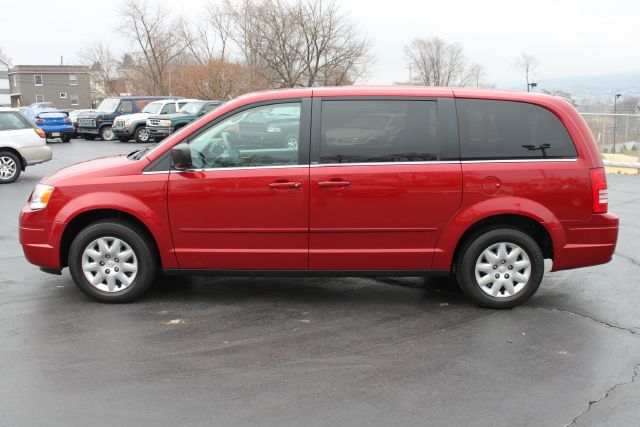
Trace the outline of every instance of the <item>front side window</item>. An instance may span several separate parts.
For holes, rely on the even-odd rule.
[[[300,119],[301,103],[285,103],[251,108],[232,115],[203,132],[190,142],[193,167],[197,169],[235,167],[294,165],[299,163],[299,150],[298,143],[300,131]],[[286,106],[290,114],[283,117],[278,114],[272,114],[282,106]],[[260,120],[255,119],[260,116]]]
[[[573,158],[577,156],[575,147],[566,129],[557,116],[545,108],[531,104],[520,102],[471,99],[460,99],[456,101],[460,132],[460,147],[462,159],[473,160],[548,158]]]
[[[41,75],[34,75],[34,78],[35,86],[42,86],[43,84],[43,76]]]
[[[33,126],[25,119],[18,114],[14,112],[0,112],[0,130],[12,130],[27,129]]]
[[[436,101],[411,101],[377,100],[349,101],[339,101],[323,101],[322,106],[322,115],[320,145],[320,163],[410,162],[415,161],[433,161],[438,159],[437,121],[436,116]]]
[[[172,114],[176,112],[175,105],[174,103],[169,103],[164,106],[160,114]]]
[[[120,112],[125,113],[132,113],[133,111],[133,105],[132,101],[127,100],[123,100],[121,103],[120,108]]]

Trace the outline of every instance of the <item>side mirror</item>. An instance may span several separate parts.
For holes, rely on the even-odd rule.
[[[173,147],[171,151],[172,165],[175,169],[180,170],[186,170],[192,167],[192,160],[191,153],[188,143],[182,142]]]

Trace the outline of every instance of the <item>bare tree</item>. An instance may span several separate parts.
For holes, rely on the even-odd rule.
[[[134,81],[145,84],[140,89],[150,94],[167,94],[171,92],[171,69],[182,53],[179,44],[179,40],[168,19],[170,14],[162,3],[149,4],[146,0],[125,0],[120,9],[119,13],[122,20],[122,31],[136,46],[136,50],[131,53],[133,60],[133,68],[130,72],[134,71],[140,75]]]
[[[205,19],[198,19],[195,26],[192,21],[183,17],[179,19],[177,24],[179,37],[184,49],[189,55],[193,59],[202,66],[213,60],[222,59],[226,59],[228,42],[232,28],[231,17],[213,2],[205,6]]]
[[[361,78],[369,59],[369,41],[358,32],[357,28],[347,15],[343,14],[335,3],[318,0],[297,0],[293,2],[282,0],[225,0],[225,8],[233,26],[232,39],[242,54],[245,64],[257,73],[273,87],[288,87],[351,83]]]
[[[91,81],[93,89],[99,97],[104,97],[116,95],[120,92],[118,70],[118,62],[109,45],[102,42],[93,42],[80,49],[77,54],[81,62],[91,67]]]
[[[527,91],[529,90],[530,84],[536,76],[536,72],[539,66],[539,62],[536,57],[535,57],[524,52],[518,57],[517,57],[512,66],[525,78],[527,86]]]
[[[468,64],[461,45],[457,43],[448,43],[437,37],[432,38],[416,38],[404,47],[404,53],[411,67],[418,74],[415,78],[417,83],[428,86],[481,86],[485,77],[484,69],[479,64]]]
[[[4,52],[2,48],[0,46],[0,59],[1,59],[8,63],[12,61],[11,60],[8,55]]]

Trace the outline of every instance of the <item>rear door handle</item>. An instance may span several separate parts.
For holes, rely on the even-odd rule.
[[[349,186],[351,183],[347,181],[341,180],[331,180],[327,181],[318,181],[317,184],[319,187],[332,188],[339,188]]]
[[[290,182],[286,181],[288,182],[275,182],[268,184],[268,186],[274,189],[298,189],[302,187],[302,183],[300,182]]]

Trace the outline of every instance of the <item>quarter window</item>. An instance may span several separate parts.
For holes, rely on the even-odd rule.
[[[209,168],[293,165],[299,164],[299,144],[301,103],[287,103],[282,104],[254,107],[235,114],[220,122],[205,131],[190,142],[190,146],[194,169]]]
[[[559,158],[573,158],[577,156],[575,147],[567,131],[556,115],[542,107],[522,102],[468,99],[460,99],[456,101],[460,131],[461,157],[465,159],[487,160],[496,159]]]
[[[436,109],[436,101],[416,101],[372,100],[370,101],[323,101],[322,106],[322,117],[320,147],[320,163],[398,162],[433,161],[438,159],[438,149]]]
[[[7,112],[3,113],[0,113],[0,130],[12,130],[27,129],[32,127],[30,123],[25,119],[18,114],[13,112]]]
[[[35,86],[43,86],[43,76],[41,75],[34,75],[34,78]]]

